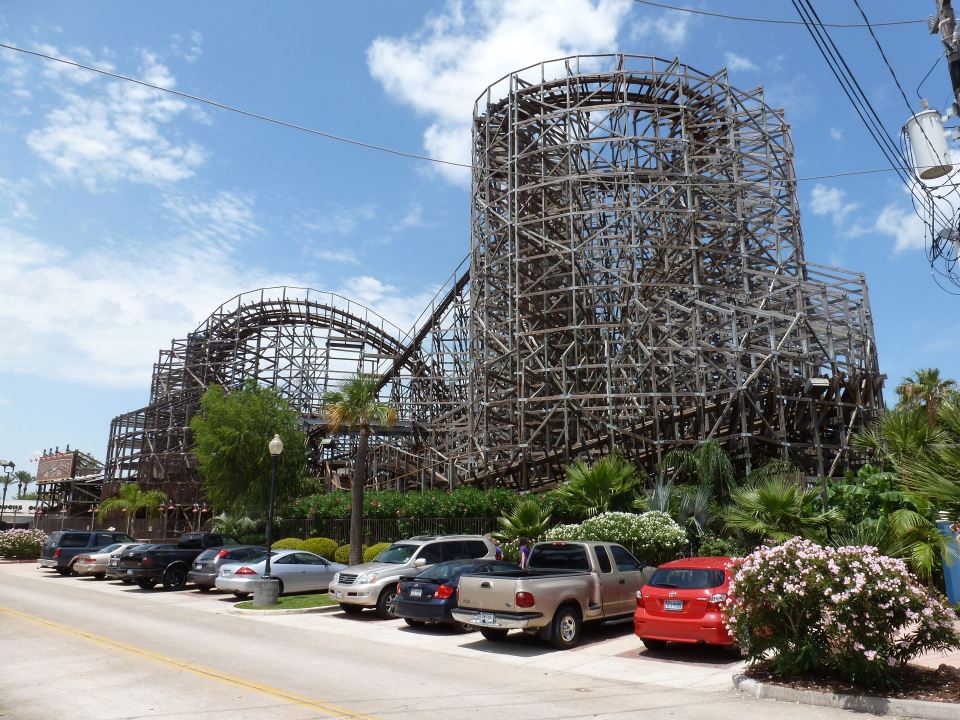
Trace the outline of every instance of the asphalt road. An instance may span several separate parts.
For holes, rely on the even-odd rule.
[[[568,718],[656,718],[732,720],[755,718],[853,719],[852,713],[748,699],[730,689],[730,675],[738,666],[721,653],[692,648],[652,655],[624,627],[588,630],[584,646],[560,653],[522,635],[503,644],[487,643],[477,633],[463,634],[444,629],[413,630],[400,622],[348,616],[339,612],[264,618],[231,614],[232,596],[187,591],[167,593],[89,579],[67,578],[23,564],[0,566],[0,717],[4,720],[106,720],[142,718],[221,720],[298,720],[302,718],[492,718],[564,720]]]

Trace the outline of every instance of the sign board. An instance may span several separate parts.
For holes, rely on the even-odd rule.
[[[77,451],[46,454],[38,460],[37,483],[51,482],[68,479],[74,476],[77,458]]]

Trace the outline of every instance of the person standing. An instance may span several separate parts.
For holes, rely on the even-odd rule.
[[[523,569],[527,569],[530,555],[530,547],[529,540],[522,536],[519,540],[520,562],[520,567]]]

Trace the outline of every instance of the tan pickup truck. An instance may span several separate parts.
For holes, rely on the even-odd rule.
[[[561,541],[537,543],[532,549],[527,569],[486,575],[462,575],[459,585],[459,607],[451,613],[456,621],[477,627],[488,641],[502,641],[510,629],[519,629],[550,641],[555,648],[566,649],[578,644],[583,623],[629,621],[635,609],[636,593],[644,583],[643,564],[623,547],[614,543]]]

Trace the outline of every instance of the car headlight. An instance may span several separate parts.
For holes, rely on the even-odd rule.
[[[335,573],[332,579],[332,583],[335,584],[339,583],[340,575],[339,573]]]
[[[363,573],[357,578],[356,583],[359,584],[368,584],[376,581],[379,573]]]

